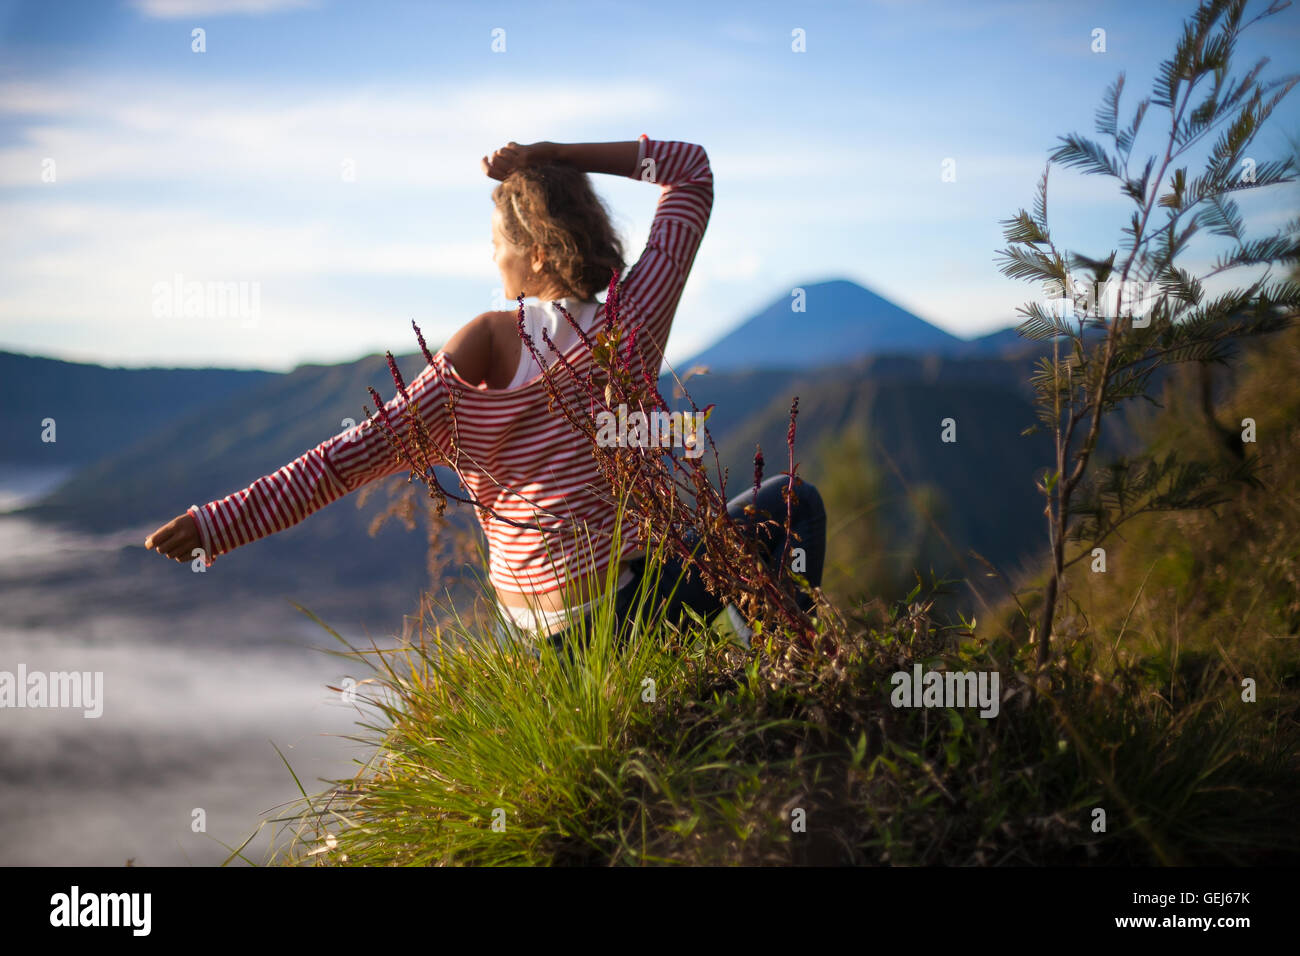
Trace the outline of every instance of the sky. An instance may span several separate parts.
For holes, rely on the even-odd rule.
[[[505,308],[490,243],[491,181],[478,166],[481,157],[509,141],[680,140],[704,145],[716,179],[713,214],[676,315],[666,359],[679,364],[797,286],[833,278],[852,279],[955,335],[970,337],[1010,325],[1036,288],[997,271],[1003,220],[1030,206],[1049,153],[1065,133],[1093,134],[1095,108],[1118,73],[1127,73],[1120,118],[1128,117],[1195,6],[1192,2],[878,2],[434,3],[327,0],[0,0],[0,349],[120,366],[219,366],[279,370],[415,349],[412,319],[436,345],[482,311]],[[1048,209],[1058,242],[1094,256],[1116,247],[1132,207],[1109,180],[1053,166]],[[631,264],[644,246],[658,193],[652,184],[596,174],[592,183],[610,208]],[[1294,7],[1245,32],[1236,72],[1269,55],[1268,78],[1300,67],[1300,14]],[[1289,156],[1300,139],[1300,88],[1283,102],[1251,149],[1263,160]],[[1241,198],[1250,231],[1274,231],[1300,204],[1294,184]],[[234,291],[243,311],[209,302],[200,316],[187,313],[183,297],[194,285],[208,293]],[[1153,108],[1134,156],[1154,151],[1164,116]],[[1195,241],[1191,263],[1209,263],[1219,248]]]

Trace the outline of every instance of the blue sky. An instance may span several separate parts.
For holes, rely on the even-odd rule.
[[[792,287],[829,278],[851,278],[957,335],[971,336],[1010,324],[1034,287],[1002,278],[993,259],[1003,242],[998,221],[1031,204],[1036,181],[1059,134],[1092,133],[1095,108],[1117,72],[1128,74],[1121,116],[1130,114],[1194,2],[1104,3],[440,3],[285,0],[187,0],[0,2],[0,348],[105,364],[290,368],[302,362],[342,362],[376,350],[413,351],[412,318],[438,343],[479,312],[502,306],[490,239],[491,181],[479,171],[479,158],[505,142],[623,140],[639,136],[701,143],[711,156],[716,194],[712,219],[677,315],[667,359],[681,362]],[[1092,255],[1114,248],[1130,208],[1108,180],[1056,169],[1048,199],[1058,241]],[[158,314],[157,288],[182,282],[239,283],[257,290],[257,320]],[[1246,33],[1237,56],[1238,73],[1267,54],[1269,77],[1300,67],[1300,14],[1293,7]],[[595,176],[633,261],[644,243],[658,192],[643,182]],[[1288,156],[1288,136],[1300,140],[1299,89],[1285,101],[1251,151],[1264,159]],[[1274,230],[1299,205],[1295,186],[1243,198],[1248,226]],[[1209,262],[1217,248],[1194,244],[1192,261]],[[1106,30],[1106,52],[1091,51],[1096,28]],[[806,53],[791,50],[794,29],[805,31]],[[204,29],[206,52],[192,51],[193,29]],[[956,181],[942,181],[943,160],[955,161]],[[496,29],[504,31],[505,51],[492,51]]]

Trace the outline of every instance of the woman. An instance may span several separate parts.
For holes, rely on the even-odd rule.
[[[484,312],[461,329],[406,388],[384,407],[409,447],[408,401],[415,403],[429,436],[475,500],[488,507],[476,509],[489,545],[489,576],[503,613],[524,631],[563,642],[567,606],[585,614],[597,596],[585,582],[604,580],[611,561],[619,561],[617,607],[625,615],[644,565],[643,547],[631,522],[621,530],[619,554],[613,554],[614,521],[609,489],[586,443],[560,414],[548,412],[549,394],[536,358],[519,336],[517,311]],[[480,162],[486,175],[502,182],[493,191],[492,235],[505,298],[537,296],[545,304],[525,307],[524,326],[548,366],[561,355],[581,373],[593,361],[589,350],[555,305],[563,305],[584,332],[597,332],[605,316],[595,296],[624,265],[621,245],[586,174],[599,172],[653,182],[662,189],[646,248],[617,288],[622,322],[638,326],[633,371],[647,368],[657,376],[678,301],[710,217],[713,197],[712,172],[704,148],[691,143],[652,140],[644,135],[634,142],[508,145]],[[252,540],[280,531],[371,481],[409,469],[396,459],[379,423],[369,420],[328,440],[241,491],[182,514],[147,537],[145,546],[184,563],[201,547],[205,563]],[[801,485],[795,526],[807,555],[807,578],[819,585],[824,547],[824,514],[814,488]],[[718,602],[688,576],[677,590],[673,611],[686,603],[709,615],[719,610]],[[784,516],[777,477],[760,488],[759,507]],[[677,582],[674,574],[660,575],[664,596]],[[741,515],[748,495],[732,503],[732,514]],[[556,349],[548,350],[539,332],[544,328]]]

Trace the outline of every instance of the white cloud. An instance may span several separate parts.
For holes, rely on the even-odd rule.
[[[196,208],[142,208],[108,203],[61,203],[10,205],[0,239],[7,266],[0,268],[0,276],[13,269],[15,282],[20,276],[55,279],[77,276],[135,276],[154,282],[180,272],[197,277],[216,279],[355,274],[490,279],[496,275],[488,239],[436,243],[386,241],[355,230],[346,230],[325,218],[315,222],[271,224],[223,218],[214,211]]]
[[[160,83],[150,78],[97,79],[93,82],[70,79],[55,83],[0,83],[0,114],[40,117],[41,121],[19,129],[13,144],[0,150],[0,186],[40,185],[43,159],[54,158],[59,180],[76,183],[251,181],[282,188],[306,183],[341,185],[344,160],[353,161],[357,184],[372,188],[446,188],[490,184],[479,168],[479,158],[511,138],[523,142],[555,136],[555,130],[583,129],[593,118],[592,92],[582,83],[537,82],[531,85],[527,125],[520,129],[516,88],[505,83],[441,88],[433,96],[404,86],[381,85],[341,90],[266,88],[250,85]],[[602,87],[602,94],[629,112],[652,116],[664,109],[666,96],[652,85],[612,83]]]

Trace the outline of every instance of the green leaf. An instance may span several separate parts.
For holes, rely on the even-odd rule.
[[[1198,217],[1201,224],[1209,229],[1214,234],[1227,236],[1235,239],[1240,243],[1243,239],[1243,221],[1238,207],[1235,201],[1217,194],[1207,197],[1207,207],[1200,212]]]
[[[862,731],[856,745],[850,748],[851,758],[851,765],[855,767],[860,767],[864,758],[867,747],[867,736],[864,730]]]
[[[921,581],[918,574],[918,580],[916,585],[909,593],[903,603],[911,604],[920,593],[922,586]]]
[[[1186,167],[1180,167],[1173,172],[1171,182],[1171,191],[1160,198],[1158,202],[1160,206],[1177,210],[1183,207],[1183,196],[1186,186]]]
[[[1063,140],[1063,144],[1055,149],[1050,157],[1051,161],[1060,163],[1065,166],[1081,168],[1085,173],[1107,175],[1123,179],[1119,161],[1102,146],[1094,141],[1074,134],[1057,138]]]
[[[1117,133],[1118,111],[1119,102],[1126,77],[1122,71],[1107,90],[1102,103],[1096,114],[1096,130],[1098,135],[1115,137]]]
[[[1058,336],[1070,335],[1074,330],[1067,318],[1053,315],[1040,302],[1031,302],[1017,311],[1028,317],[1016,329],[1021,336],[1036,340],[1049,339]]]
[[[1047,255],[1033,248],[1008,248],[997,253],[1005,262],[999,267],[1003,274],[1011,278],[1019,279],[1058,280],[1063,286],[1066,281],[1064,266],[1058,257]]]
[[[1132,120],[1128,128],[1120,132],[1116,138],[1117,148],[1127,157],[1130,152],[1137,133],[1151,102],[1149,98],[1145,98],[1138,103]]]
[[[1048,242],[1047,234],[1039,227],[1038,223],[1023,210],[1020,210],[1017,216],[1012,219],[1003,221],[1006,225],[1004,235],[1008,242],[1026,244],[1042,244]]]

